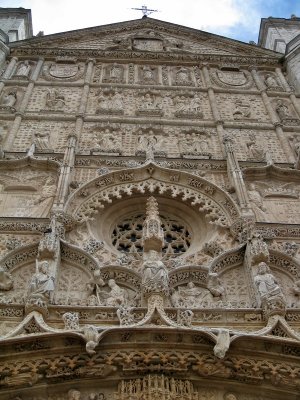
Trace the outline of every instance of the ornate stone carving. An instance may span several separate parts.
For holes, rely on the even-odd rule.
[[[36,310],[43,314],[47,314],[47,305],[52,299],[54,288],[54,278],[51,274],[48,261],[42,261],[40,262],[36,261],[36,271],[33,275],[29,283],[28,292],[27,294],[25,308],[27,313]]]
[[[142,273],[142,287],[144,296],[148,296],[154,293],[159,293],[168,296],[169,294],[169,281],[168,272],[162,261],[160,259],[159,253],[155,250],[151,249],[144,253],[144,259]]]
[[[104,75],[102,79],[103,82],[112,83],[123,83],[124,79],[124,66],[120,64],[114,63],[109,65],[104,68]]]
[[[65,325],[65,329],[70,330],[75,330],[79,329],[79,316],[78,312],[65,312],[62,317]]]
[[[191,79],[191,73],[189,69],[185,67],[181,67],[174,71],[174,84],[177,86],[189,86],[193,85],[193,83]]]
[[[158,96],[154,93],[147,91],[149,92],[141,93],[136,112],[136,115],[141,116],[145,115],[146,116],[153,116],[160,117],[164,114],[162,109],[162,105],[158,98]]]
[[[48,90],[45,94],[45,110],[47,110],[53,112],[63,112],[64,110],[65,101],[65,97],[64,95],[60,93],[58,89],[48,89]]]
[[[285,314],[285,299],[283,295],[282,291],[276,280],[274,276],[270,271],[269,267],[265,262],[261,262],[258,266],[258,271],[254,278],[254,282],[257,288],[261,301],[261,305],[264,311],[267,318],[273,314]]]
[[[280,99],[276,101],[275,108],[280,120],[283,124],[290,125],[298,125],[299,121],[299,119],[293,116],[290,110],[290,107],[288,106],[286,101]]]
[[[277,78],[272,74],[266,74],[264,80],[264,82],[268,91],[282,91],[282,87],[278,84]]]
[[[178,139],[178,145],[180,153],[183,158],[197,158],[206,159],[210,158],[212,154],[209,143],[209,137],[210,135],[204,132],[204,133],[197,134],[193,132],[194,133],[185,133],[182,137]]]
[[[213,272],[210,272],[207,277],[207,287],[213,296],[218,297],[222,296],[223,295],[225,290],[223,286],[222,285],[217,273]]]
[[[31,71],[31,66],[29,61],[27,60],[20,62],[17,67],[16,71],[13,78],[16,79],[28,79]]]
[[[79,80],[82,76],[84,72],[85,68],[83,63],[76,64],[72,59],[70,62],[61,62],[58,60],[60,62],[54,62],[46,63],[43,67],[43,76],[46,80],[53,81],[60,81],[64,80],[71,81],[75,81]]]
[[[17,101],[17,92],[12,89],[9,91],[7,91],[3,93],[0,99],[0,112],[9,112],[14,113],[16,110],[15,105]]]
[[[199,94],[195,94],[191,99],[189,96],[181,95],[176,96],[174,100],[175,106],[175,117],[180,118],[203,118],[203,113],[201,110],[201,106],[202,102],[199,96]]]
[[[213,297],[209,290],[205,288],[197,286],[192,282],[190,282],[184,287],[178,287],[178,290],[174,290],[171,297],[171,302],[174,307],[197,308],[202,307],[206,305],[207,307],[212,301]]]
[[[7,291],[12,289],[13,287],[13,280],[12,275],[8,272],[2,267],[0,267],[0,291]]]
[[[234,110],[233,111],[233,117],[235,120],[246,119],[250,118],[251,116],[251,111],[250,104],[244,101],[236,101]]]
[[[106,90],[107,89],[98,92],[98,100],[99,106],[96,110],[96,114],[103,114],[122,115],[124,112],[124,103],[122,94],[118,91],[113,89]]]

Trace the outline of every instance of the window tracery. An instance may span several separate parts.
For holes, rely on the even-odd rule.
[[[145,214],[137,213],[129,216],[117,223],[113,229],[111,237],[113,245],[117,250],[128,253],[141,253],[143,249],[142,244],[142,231],[143,223],[145,219]],[[183,222],[168,215],[161,215],[162,226],[164,233],[164,242],[163,253],[170,254],[181,254],[186,252],[190,246],[191,242],[191,234],[189,229]]]

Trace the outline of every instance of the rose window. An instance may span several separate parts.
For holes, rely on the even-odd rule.
[[[136,214],[124,219],[115,226],[112,232],[112,242],[116,249],[123,252],[129,252],[133,253],[136,252],[140,253],[143,249],[142,242],[142,235],[143,223],[145,219],[145,215],[141,214]],[[163,215],[160,215],[161,225],[164,232],[164,243],[163,252],[170,254],[180,254],[186,252],[190,246],[191,238],[190,233],[185,224],[171,217]]]

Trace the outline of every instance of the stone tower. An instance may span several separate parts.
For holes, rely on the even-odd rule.
[[[28,39],[11,44],[0,83],[0,319],[0,398],[4,400],[139,400],[162,399],[211,400],[298,399],[300,384],[300,262],[298,254],[300,239],[299,169],[300,165],[300,108],[298,92],[293,90],[285,76],[281,53],[185,27],[149,18]]]

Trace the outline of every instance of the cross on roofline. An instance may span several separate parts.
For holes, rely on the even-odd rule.
[[[147,18],[146,17],[154,12],[158,12],[158,10],[150,9],[145,5],[142,5],[141,8],[132,8],[130,9],[135,10],[142,11],[143,15],[142,19],[143,18]]]

